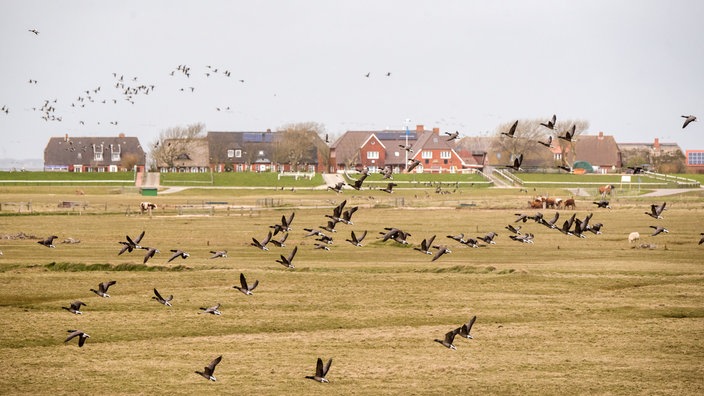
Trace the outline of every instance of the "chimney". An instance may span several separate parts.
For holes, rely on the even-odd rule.
[[[434,127],[432,130],[435,135],[439,135],[440,133],[440,128],[438,127]]]
[[[659,150],[660,149],[659,138],[656,137],[654,140],[653,148],[656,150]]]
[[[121,138],[125,138],[125,134],[123,133],[119,133],[118,137]]]
[[[416,130],[417,132],[421,132],[424,131],[424,125],[416,125]]]
[[[69,136],[67,132],[65,135],[65,141],[66,143],[69,139]]]
[[[604,136],[603,131],[600,131],[598,136],[598,140],[603,140]]]

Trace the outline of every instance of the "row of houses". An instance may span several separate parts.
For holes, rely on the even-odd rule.
[[[418,124],[415,129],[366,131],[348,131],[329,145],[314,132],[294,135],[283,132],[262,131],[226,132],[211,131],[198,138],[165,140],[161,151],[153,166],[161,172],[264,172],[273,171],[342,172],[366,167],[374,171],[390,166],[394,172],[402,172],[409,160],[419,160],[416,172],[448,173],[469,172],[491,166],[504,166],[512,161],[511,154],[491,148],[495,137],[466,137],[452,141],[437,128],[428,129]],[[50,139],[44,152],[44,169],[50,171],[91,172],[107,172],[144,169],[147,165],[146,154],[138,139],[121,134],[116,137],[56,137]],[[646,153],[650,158],[682,152],[677,143],[661,143],[657,138],[651,143],[617,143],[614,137],[600,132],[596,135],[580,135],[574,144],[562,148],[554,143],[552,148],[535,149],[524,154],[523,168],[548,168],[565,160],[571,163],[578,161],[589,163],[595,171],[603,173],[619,171],[624,167],[624,158],[635,153]],[[687,166],[691,169],[704,171],[704,150],[691,150],[686,153]]]

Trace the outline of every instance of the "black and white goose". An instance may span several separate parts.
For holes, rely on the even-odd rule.
[[[168,259],[167,263],[171,262],[172,261],[178,257],[180,257],[183,259],[190,257],[190,254],[182,250],[178,249],[171,249],[170,251],[174,254]]]
[[[329,383],[329,381],[326,377],[329,371],[330,367],[332,363],[332,358],[330,358],[326,364],[323,364],[323,361],[320,357],[317,359],[315,375],[313,376],[306,376],[305,378],[314,380],[318,382],[325,383]]]
[[[587,225],[587,231],[589,231],[593,233],[598,235],[601,234],[601,227],[603,227],[603,224],[601,223],[594,223],[596,224],[591,224]]]
[[[693,115],[683,115],[680,117],[685,118],[682,128],[683,129],[688,126],[691,122],[697,121],[697,117]]]
[[[70,333],[63,343],[65,343],[69,342],[72,338],[78,337],[78,347],[82,347],[88,338],[90,338],[90,335],[80,330],[67,330],[68,333]]]
[[[501,135],[504,135],[510,138],[514,138],[516,136],[514,136],[515,134],[518,122],[518,119],[510,128],[508,132],[501,132]]]
[[[293,264],[293,260],[297,252],[297,246],[295,246],[292,251],[288,256],[280,255],[280,260],[274,260],[277,262],[290,269],[294,269],[295,267]]]
[[[663,204],[659,206],[655,204],[651,204],[651,210],[650,212],[646,212],[644,213],[656,219],[662,219],[662,212],[665,210],[666,202],[663,202]]]
[[[459,333],[460,329],[461,328],[457,328],[445,334],[444,339],[440,340],[441,339],[435,339],[434,341],[439,343],[444,346],[450,349],[454,350],[458,349],[453,345],[454,337]]]
[[[511,224],[509,224],[504,228],[515,234],[520,235],[521,235],[520,228],[521,230],[521,226],[516,227]]]
[[[605,200],[601,200],[599,201],[594,201],[593,204],[597,205],[597,208],[602,208],[611,209],[610,204],[609,206],[610,201]]]
[[[432,244],[436,236],[437,235],[434,235],[427,239],[423,239],[421,242],[420,247],[414,247],[414,250],[417,250],[423,253],[428,255],[432,255],[434,253],[430,250],[433,245]]]
[[[173,295],[169,295],[167,298],[163,298],[156,288],[153,289],[154,296],[151,298],[162,304],[166,306],[171,307],[172,306],[171,302],[173,299]]]
[[[554,130],[556,122],[556,115],[554,114],[550,120],[549,120],[545,123],[540,123],[540,125],[552,130]]]
[[[251,287],[249,287],[245,276],[243,273],[240,273],[240,286],[235,285],[233,288],[238,290],[244,294],[247,295],[253,295],[253,291],[255,290],[259,283],[257,279]]]
[[[353,183],[351,184],[347,184],[356,190],[360,190],[364,181],[367,177],[369,175],[365,174],[362,174],[359,179],[353,180]]]
[[[387,184],[386,188],[383,188],[379,190],[388,193],[393,193],[393,188],[397,186],[397,184],[392,182]]]
[[[80,310],[81,306],[87,306],[86,304],[81,301],[77,300],[73,302],[72,302],[69,307],[62,307],[62,309],[64,309],[74,314],[83,314]]]
[[[554,216],[551,220],[545,220],[541,218],[540,223],[551,229],[557,228],[557,227],[556,223],[560,216],[559,212],[556,212]]]
[[[91,288],[90,290],[99,296],[105,298],[109,298],[110,296],[107,292],[109,288],[109,287],[117,283],[115,280],[113,280],[104,282],[98,284],[98,289],[93,289]]]
[[[350,238],[345,240],[355,246],[360,247],[362,246],[362,242],[366,236],[367,235],[367,231],[366,230],[360,235],[362,236],[357,236],[354,231],[351,231]]]
[[[270,241],[272,237],[272,233],[273,232],[269,231],[267,237],[260,242],[259,242],[256,238],[252,237],[252,241],[253,241],[250,245],[264,251],[268,251],[269,250],[267,246],[266,246]]]
[[[341,193],[345,183],[343,182],[339,182],[333,186],[328,186],[327,189],[331,190],[337,193]]]
[[[668,231],[665,227],[659,226],[652,226],[652,225],[648,227],[655,229],[654,230],[653,234],[651,234],[651,236],[655,236],[661,233],[669,233],[669,229]]]
[[[513,171],[518,171],[522,170],[520,166],[521,166],[523,158],[523,154],[520,154],[514,158],[513,164],[506,166],[509,168],[515,170]]]
[[[199,314],[203,313],[217,315],[221,315],[221,311],[219,311],[221,304],[220,305],[219,303],[214,306],[210,307],[200,307],[199,309],[203,311],[204,312],[199,312]]]
[[[200,375],[205,378],[212,381],[216,381],[216,377],[213,375],[216,367],[221,361],[222,360],[222,356],[218,356],[218,357],[211,361],[209,365],[204,367],[203,371],[195,371],[195,373]]]
[[[346,210],[342,213],[342,217],[340,218],[340,222],[341,222],[348,225],[353,225],[353,223],[351,220],[352,215],[360,208],[356,206]]]
[[[459,131],[455,131],[454,133],[449,132],[445,132],[445,136],[446,135],[449,137],[445,140],[447,141],[450,141],[458,139],[460,134]]]
[[[464,338],[471,339],[473,339],[473,336],[471,334],[471,330],[477,318],[475,314],[467,323],[466,323],[462,325],[459,329],[458,335]]]
[[[548,142],[538,141],[539,145],[540,144],[548,148],[552,148],[553,135],[549,135],[547,141]]]
[[[576,128],[576,125],[572,125],[571,129],[567,131],[566,130],[564,135],[558,135],[558,138],[564,140],[568,142],[573,142],[574,137]]]
[[[274,245],[278,247],[286,247],[285,242],[287,239],[289,234],[287,233],[286,233],[279,239],[272,239],[270,242]]]
[[[461,234],[453,235],[447,235],[446,237],[450,239],[454,240],[462,244],[465,244],[466,242],[467,241],[463,238],[465,237],[464,233],[459,233]]]
[[[448,254],[452,252],[447,246],[441,245],[443,246],[439,246],[435,245],[437,246],[432,246],[438,249],[437,250],[433,256],[431,260],[431,262],[435,261],[445,254]]]
[[[499,235],[493,232],[489,232],[483,236],[478,236],[477,238],[488,244],[496,244],[496,242],[494,240],[495,237]]]
[[[53,235],[41,240],[36,242],[39,244],[49,248],[55,248],[54,244],[53,246],[53,241],[59,236]]]
[[[143,262],[143,264],[146,264],[149,259],[153,257],[156,253],[160,253],[160,252],[157,248],[147,247],[141,247],[141,249],[143,249],[147,251],[147,252],[144,257]]]

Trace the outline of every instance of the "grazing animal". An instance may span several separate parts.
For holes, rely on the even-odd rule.
[[[109,298],[110,296],[107,292],[109,287],[117,283],[115,280],[110,280],[112,281],[103,282],[98,285],[98,290],[92,289],[89,290],[93,292],[99,296],[105,298]]]
[[[245,275],[242,273],[240,273],[240,286],[235,285],[233,287],[241,292],[246,295],[253,295],[253,290],[258,286],[259,282],[258,280],[255,281],[253,285],[249,288]]]
[[[640,238],[640,234],[637,232],[631,232],[628,237],[629,244],[637,242]]]
[[[78,346],[81,347],[83,346],[87,338],[90,338],[90,335],[86,334],[86,333],[80,330],[67,330],[68,333],[70,333],[63,343],[65,343],[76,337],[79,337],[78,342]]]
[[[669,229],[668,231],[665,227],[659,226],[652,226],[652,225],[648,227],[655,229],[653,230],[655,230],[651,236],[655,236],[663,232],[668,233],[669,233]]]
[[[220,305],[219,303],[214,306],[210,307],[200,307],[200,310],[203,310],[203,312],[199,312],[199,314],[202,313],[207,313],[215,315],[221,315],[221,311],[219,311],[221,304]]]
[[[471,330],[477,318],[475,314],[467,323],[462,325],[459,329],[458,335],[464,338],[471,339],[473,339],[473,336],[471,334]]]
[[[539,124],[546,127],[549,129],[554,130],[554,129],[556,122],[556,115],[554,114],[550,120],[549,120],[545,123],[541,123]]]
[[[565,209],[571,208],[571,209],[575,210],[576,208],[575,200],[572,198],[570,198],[565,200],[563,205]]]
[[[46,247],[51,248],[55,248],[54,244],[53,246],[53,241],[59,236],[53,235],[52,235],[43,240],[37,241],[37,243]]]
[[[86,304],[81,301],[77,300],[77,301],[72,302],[69,307],[62,307],[62,309],[64,309],[72,313],[77,314],[82,314],[81,310],[80,312],[80,307],[83,306],[87,306]]]
[[[222,356],[218,356],[218,357],[211,361],[209,365],[205,367],[203,371],[202,372],[198,371],[195,371],[195,373],[200,375],[205,378],[212,381],[216,381],[216,377],[213,374],[216,367],[221,361],[222,360]]]
[[[149,202],[141,202],[140,205],[140,210],[141,214],[145,214],[143,213],[147,212],[151,214],[151,212],[152,210],[157,209],[157,205],[153,203]]]
[[[602,198],[605,198],[606,195],[610,195],[612,194],[612,190],[616,188],[614,185],[610,184],[608,185],[602,186],[598,188],[599,193],[601,194]]]
[[[685,120],[682,127],[683,129],[692,122],[694,121],[698,121],[696,116],[690,115],[683,115],[680,117],[685,118]]]
[[[162,304],[166,306],[171,307],[172,306],[171,302],[173,299],[173,295],[169,295],[167,298],[163,298],[160,294],[156,288],[153,289],[154,296],[151,298]]]
[[[452,350],[456,350],[457,349],[453,344],[454,339],[457,334],[459,333],[460,329],[461,328],[457,328],[445,334],[444,339],[440,340],[441,339],[435,339],[434,341],[439,343],[444,346]]]
[[[285,255],[280,255],[280,260],[274,260],[277,262],[290,269],[294,269],[295,267],[292,262],[297,252],[297,246],[295,246],[291,253],[290,253],[288,257],[284,256]]]
[[[358,237],[355,233],[354,231],[351,231],[350,239],[346,239],[347,242],[349,242],[355,246],[360,247],[363,245],[361,243],[366,236],[367,235],[367,231],[365,230],[362,235]]]
[[[326,377],[332,363],[332,359],[331,357],[325,365],[320,357],[317,359],[315,375],[313,376],[306,376],[305,378],[314,380],[321,383],[329,383],[329,381]]]
[[[664,218],[661,215],[664,210],[665,210],[666,202],[663,203],[663,204],[659,206],[655,204],[651,204],[651,210],[650,212],[646,212],[644,213],[656,219],[660,219]]]

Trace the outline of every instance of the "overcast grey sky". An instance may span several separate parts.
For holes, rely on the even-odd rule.
[[[210,131],[261,131],[288,123],[312,121],[322,123],[333,137],[347,130],[404,128],[404,120],[470,136],[493,133],[499,124],[522,118],[586,119],[592,124],[587,134],[602,132],[615,136],[618,142],[649,142],[658,137],[662,141],[679,143],[682,149],[704,149],[704,122],[693,123],[683,130],[681,114],[704,116],[704,1],[695,0],[459,1],[308,0],[296,1],[103,1],[1,0],[0,35],[2,39],[0,67],[0,105],[9,108],[9,114],[0,113],[0,158],[41,158],[48,139],[53,136],[114,136],[120,133],[139,137],[144,146],[152,142],[163,129],[202,121]],[[122,75],[125,87],[154,86],[147,95],[142,89],[127,102],[123,89],[114,87]],[[47,99],[55,109],[47,114],[39,110]],[[190,66],[190,77],[175,69],[180,65]],[[62,120],[44,121],[45,114]]]

